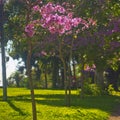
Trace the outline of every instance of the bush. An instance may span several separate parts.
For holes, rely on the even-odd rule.
[[[95,84],[85,84],[84,87],[84,94],[88,95],[92,95],[96,96],[97,95],[101,95],[102,93],[102,89],[101,91],[100,87]]]
[[[120,96],[120,91],[115,91],[115,90],[112,84],[111,83],[108,87],[107,91],[109,95],[111,95]]]
[[[111,94],[115,91],[112,84],[111,83],[108,87],[108,91],[107,89],[108,93],[108,94],[113,95]]]

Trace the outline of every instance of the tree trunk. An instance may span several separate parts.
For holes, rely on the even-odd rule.
[[[81,80],[80,78],[81,86],[81,90],[80,97],[83,98],[84,98],[84,78],[85,80],[84,75],[84,63],[82,64],[81,73]]]
[[[72,61],[72,51],[73,43],[74,39],[72,39],[70,48],[70,52],[68,62],[69,62],[68,65],[68,73],[69,77],[68,82],[68,88],[69,92],[68,97],[68,106],[72,105],[71,104],[71,87],[72,75],[71,66],[70,62]]]
[[[68,106],[70,106],[71,103],[71,79],[72,79],[72,73],[71,73],[70,63],[69,63],[69,66],[68,65],[69,79],[68,79],[68,91],[69,91],[69,94],[68,94]],[[69,61],[70,62],[70,61]]]
[[[65,105],[68,106],[69,106],[70,103],[68,103],[69,101],[68,100],[67,87],[68,87],[67,74],[66,69],[67,71],[66,67],[66,63],[62,53],[62,41],[60,41],[59,46],[59,55],[61,60],[63,64],[64,70],[64,82],[65,96]]]
[[[58,78],[59,68],[58,64],[59,64],[57,59],[54,57],[52,65],[53,70],[52,68],[52,72],[53,76],[52,74],[53,86],[52,84],[53,88],[57,88],[58,86]]]
[[[45,76],[45,88],[47,89],[48,88],[47,79],[47,65],[45,65],[45,74],[44,72]]]
[[[96,69],[95,74],[95,81],[98,86],[103,90],[104,90],[104,82],[103,71],[97,71]]]
[[[5,61],[6,63],[5,58],[5,47],[4,49],[5,46],[4,35],[4,31],[3,24],[4,20],[3,17],[4,19],[4,14],[2,13],[4,13],[3,9],[4,7],[4,3],[3,2],[5,1],[1,0],[0,7],[0,35],[1,49],[2,65],[2,72],[3,86],[3,100],[6,101],[7,101],[7,87],[6,74],[6,65]]]
[[[64,88],[64,68],[61,68],[61,88]]]
[[[71,101],[68,101],[68,96],[67,89],[68,85],[67,78],[66,68],[66,64],[64,60],[64,59],[61,58],[62,62],[63,62],[64,70],[64,83],[65,95],[65,102],[66,106],[69,106],[71,104],[69,102]]]
[[[76,74],[75,63],[74,59],[72,59],[73,63],[73,78],[74,76],[73,81],[73,88],[77,88],[77,83]]]
[[[31,60],[32,50],[32,46],[31,41],[28,41],[28,50],[27,63],[27,71],[28,77],[30,88],[31,97],[32,103],[32,108],[33,120],[37,120],[36,106],[35,98],[34,93],[34,86],[32,77],[31,72]]]
[[[68,66],[68,77],[67,76],[67,71],[66,60],[64,56],[63,57],[62,45],[64,45],[64,41],[62,39],[59,43],[59,55],[61,60],[63,64],[64,70],[64,78],[65,92],[65,97],[66,105],[69,106],[70,106],[71,102],[71,78],[70,75],[71,77],[71,72],[70,63]],[[74,39],[72,39],[71,43],[70,50],[68,58],[68,62],[70,62],[72,59],[72,51],[73,43]],[[67,77],[68,79],[67,81]]]

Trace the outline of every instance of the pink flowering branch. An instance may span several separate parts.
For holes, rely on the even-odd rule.
[[[91,19],[90,18],[88,23],[86,20],[85,20],[79,17],[73,17],[73,13],[71,11],[69,12],[62,6],[58,4],[55,4],[51,2],[50,2],[46,4],[41,7],[39,5],[35,5],[33,8],[34,13],[35,12],[39,12],[40,16],[41,16],[39,20],[34,20],[26,26],[25,31],[28,35],[28,36],[33,37],[34,33],[35,35],[35,31],[34,27],[39,24],[42,27],[46,29],[51,33],[53,33],[51,34],[57,33],[61,35],[64,34],[73,33],[71,32],[74,28],[78,28],[78,27],[81,23],[82,27],[81,29],[83,30],[87,28],[89,28],[90,25],[95,25],[95,21],[94,21]],[[79,31],[75,32],[78,33],[78,32]]]

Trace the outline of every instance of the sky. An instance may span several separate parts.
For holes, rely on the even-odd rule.
[[[17,64],[18,64],[18,61],[17,60],[13,60],[11,57],[8,62],[6,64],[6,75],[7,79],[13,72],[15,72]],[[2,67],[1,54],[0,55],[0,86],[2,86]]]

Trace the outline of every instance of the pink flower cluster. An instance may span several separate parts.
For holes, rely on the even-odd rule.
[[[96,68],[95,64],[91,65],[93,66],[86,65],[84,69],[86,71],[94,71]]]
[[[41,8],[37,5],[33,7],[34,12],[39,12],[41,16],[41,19],[39,21],[40,26],[41,26],[46,29],[50,31],[51,34],[55,33],[62,34],[67,33],[65,34],[69,33],[73,33],[71,32],[75,26],[75,29],[80,24],[82,24],[82,26],[84,29],[89,27],[89,23],[81,18],[77,17],[73,18],[73,14],[72,12],[68,12],[65,8],[58,4],[54,4],[50,2],[47,4],[42,6]],[[25,31],[28,35],[28,36],[32,37],[34,35],[35,31],[34,32],[34,27],[36,24],[35,20],[33,21],[29,24],[26,26]],[[38,21],[37,19],[37,23],[38,25]]]
[[[81,21],[81,18],[76,18],[72,19],[67,16],[63,15],[61,15],[61,16],[56,13],[57,14],[50,14],[46,16],[46,17],[41,19],[41,26],[48,29],[51,33],[56,33],[63,34],[68,31],[72,30],[72,27],[77,27]]]

